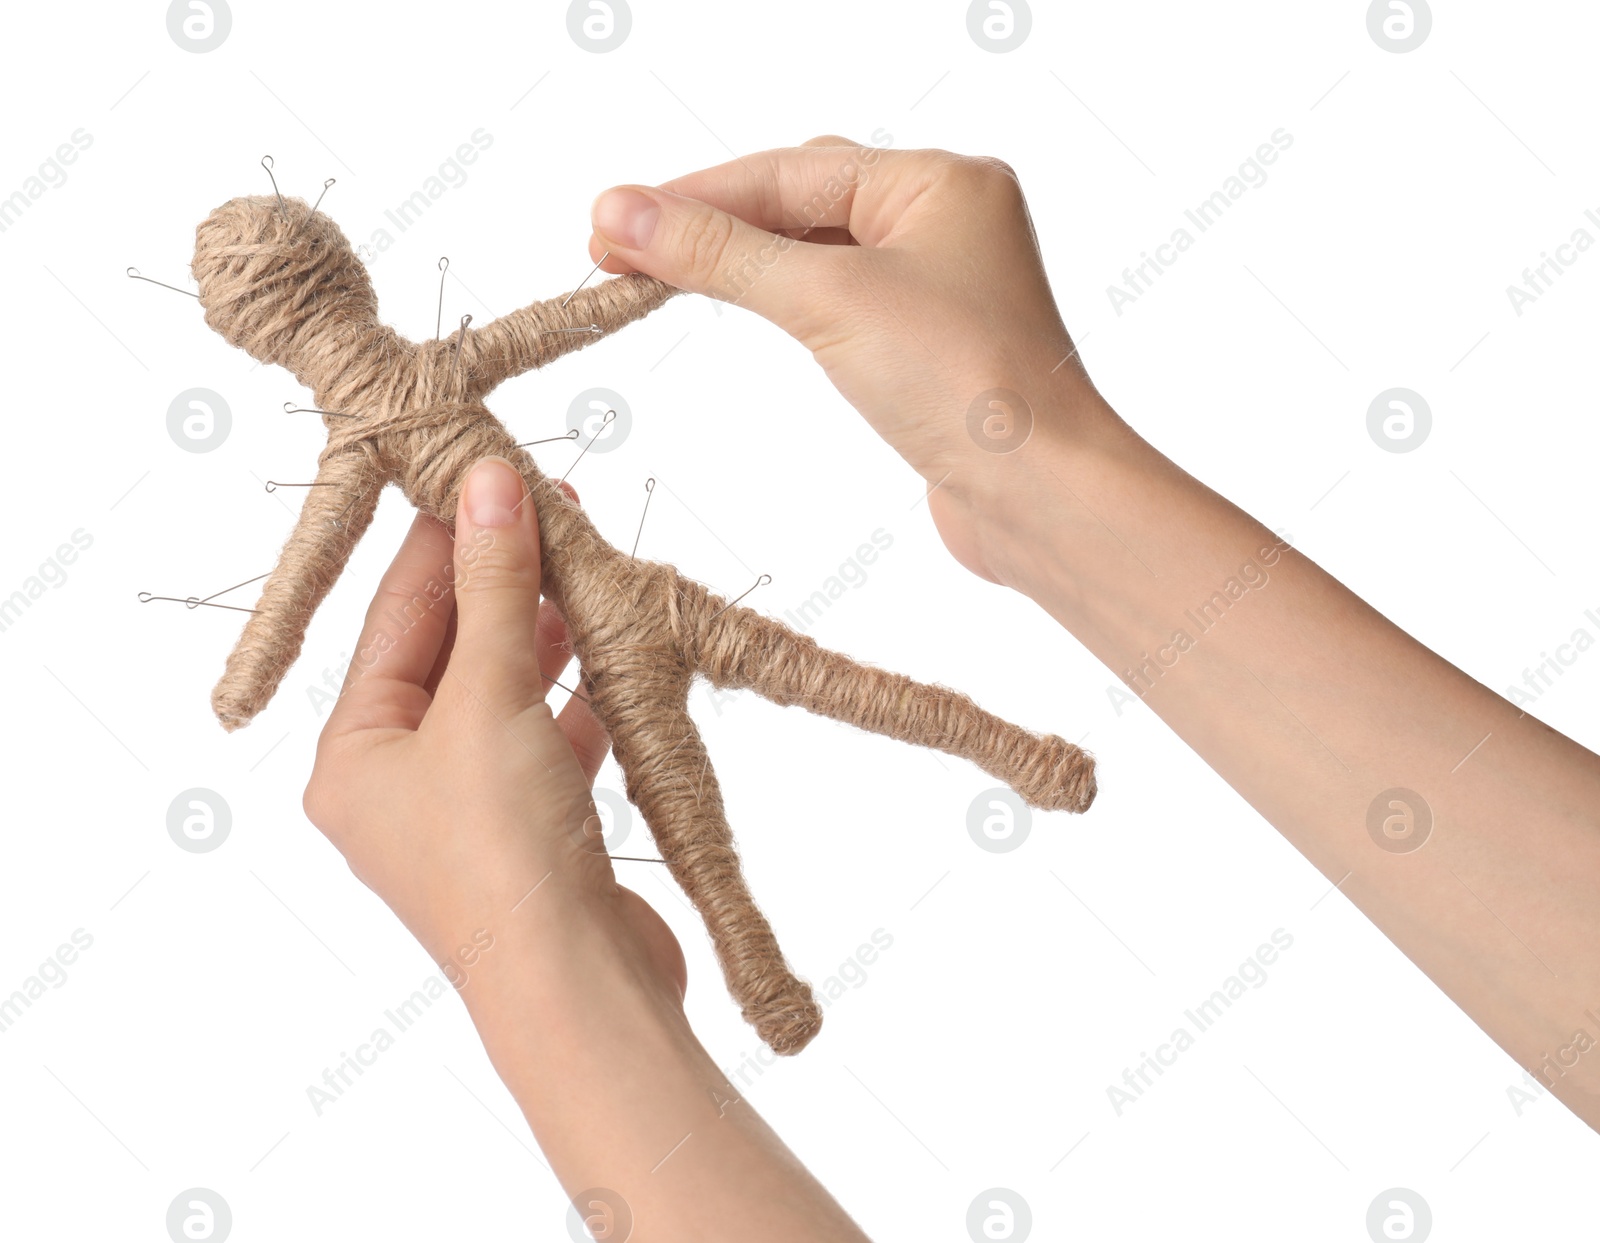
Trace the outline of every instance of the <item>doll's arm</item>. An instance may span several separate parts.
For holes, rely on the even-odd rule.
[[[326,459],[318,474],[317,485],[309,488],[299,519],[263,589],[254,614],[247,623],[212,694],[213,711],[229,732],[246,725],[270,701],[287,670],[299,655],[311,617],[344,568],[355,545],[371,522],[384,481],[378,474],[352,473],[343,456]]]
[[[562,297],[534,303],[499,318],[481,328],[470,330],[475,377],[483,393],[502,381],[543,366],[558,357],[582,348],[644,316],[681,291],[653,278],[631,274],[579,290],[564,307]],[[593,324],[598,332],[560,330],[586,328]]]

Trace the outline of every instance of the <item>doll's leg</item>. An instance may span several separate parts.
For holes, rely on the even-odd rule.
[[[707,753],[686,708],[686,676],[673,704],[652,703],[649,711],[625,711],[610,724],[615,753],[626,777],[628,796],[641,811],[672,874],[706,923],[730,993],[763,1040],[778,1054],[793,1054],[805,1046],[820,1028],[822,1015],[808,985],[793,975],[769,925],[749,894],[724,810],[720,790]]]
[[[1034,734],[989,713],[961,693],[860,664],[760,614],[734,606],[701,625],[697,638],[699,670],[717,686],[752,689],[778,704],[791,705],[868,730],[965,758],[1012,788],[1029,804],[1042,809],[1085,811],[1097,792],[1093,756],[1057,736]],[[723,607],[714,595],[705,601],[708,611]]]

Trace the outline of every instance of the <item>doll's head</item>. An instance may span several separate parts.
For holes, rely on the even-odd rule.
[[[279,200],[274,195],[235,198],[212,212],[197,228],[193,271],[208,326],[265,364],[284,365],[313,390],[352,368],[358,358],[392,334],[378,322],[377,300],[367,272],[338,226],[327,215],[312,212],[302,199]]]

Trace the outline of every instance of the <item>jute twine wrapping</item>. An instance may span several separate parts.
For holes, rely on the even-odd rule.
[[[999,719],[953,691],[858,664],[760,614],[734,606],[665,564],[634,559],[613,548],[482,403],[497,385],[643,317],[677,291],[643,275],[612,279],[578,292],[564,309],[558,299],[531,305],[461,336],[414,344],[380,323],[369,275],[334,222],[301,201],[261,197],[233,199],[199,225],[193,269],[208,325],[262,362],[287,367],[329,414],[327,445],[303,511],[211,698],[225,729],[242,727],[267,704],[298,655],[312,615],[334,583],[373,516],[380,491],[393,481],[419,509],[451,523],[464,475],[484,455],[502,455],[522,472],[537,510],[543,549],[543,589],[563,612],[595,714],[608,732],[631,799],[643,815],[668,866],[706,923],[731,993],[765,1042],[780,1055],[797,1052],[817,1033],[823,1016],[807,984],[795,977],[745,883],[715,775],[686,705],[694,675],[972,761],[1040,809],[1083,811],[1095,795],[1093,759],[1060,737],[1035,735]],[[593,324],[600,334],[550,332]]]

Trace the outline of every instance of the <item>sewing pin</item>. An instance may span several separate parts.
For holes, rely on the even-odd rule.
[[[330,188],[336,184],[336,179],[331,177],[325,180],[322,191],[313,205],[310,214],[307,218],[309,220],[310,216],[315,214],[322,200]]]
[[[441,256],[438,262],[438,269],[441,274],[439,286],[438,305],[436,317],[436,340],[442,339],[442,305],[445,283],[445,276],[451,263],[447,256]]]
[[[291,401],[286,401],[283,405],[284,412],[289,414],[298,413],[312,413],[331,417],[350,418],[359,417],[354,415],[322,410],[317,408],[295,407]]]
[[[192,291],[187,290],[150,278],[142,276],[137,268],[131,266],[126,269],[127,277],[154,284],[199,300],[199,295]]]
[[[577,288],[573,290],[561,304],[561,309],[565,309],[577,292],[583,288],[603,264],[610,254],[607,250],[589,272]]]
[[[756,589],[771,582],[771,576],[763,573],[752,586],[743,593],[717,611],[709,620],[713,620],[738,603]]]
[[[278,488],[291,487],[327,487],[336,485],[328,482],[295,483],[267,480],[264,486],[267,493],[274,493]]]
[[[239,588],[262,580],[270,576],[269,572],[229,587],[204,598],[189,597],[184,598],[160,596],[147,592],[140,592],[138,597],[141,603],[148,603],[154,601],[167,601],[183,603],[190,609],[205,606],[255,613],[260,610],[228,605],[211,603],[217,598]]]
[[[274,163],[273,157],[269,154],[262,157],[261,165],[267,172],[273,187],[283,219],[287,222],[288,216],[285,203],[279,190],[273,173]]]
[[[616,410],[607,410],[600,426],[566,472],[561,478],[560,482],[564,482],[570,473],[582,459],[602,433],[616,417]]]
[[[647,496],[633,547],[630,556],[636,555],[643,527],[653,493],[655,482],[654,476],[646,479],[645,488]]]
[[[450,381],[453,381],[464,345],[464,334],[472,319],[471,314],[466,314],[461,317],[456,346],[449,375]]]
[[[586,703],[590,702],[588,698],[553,677],[541,673],[542,677],[556,686],[568,692],[568,694]]]
[[[560,436],[519,443],[514,447],[528,447],[534,445],[559,441],[568,441],[577,439],[579,432],[575,428]]]

